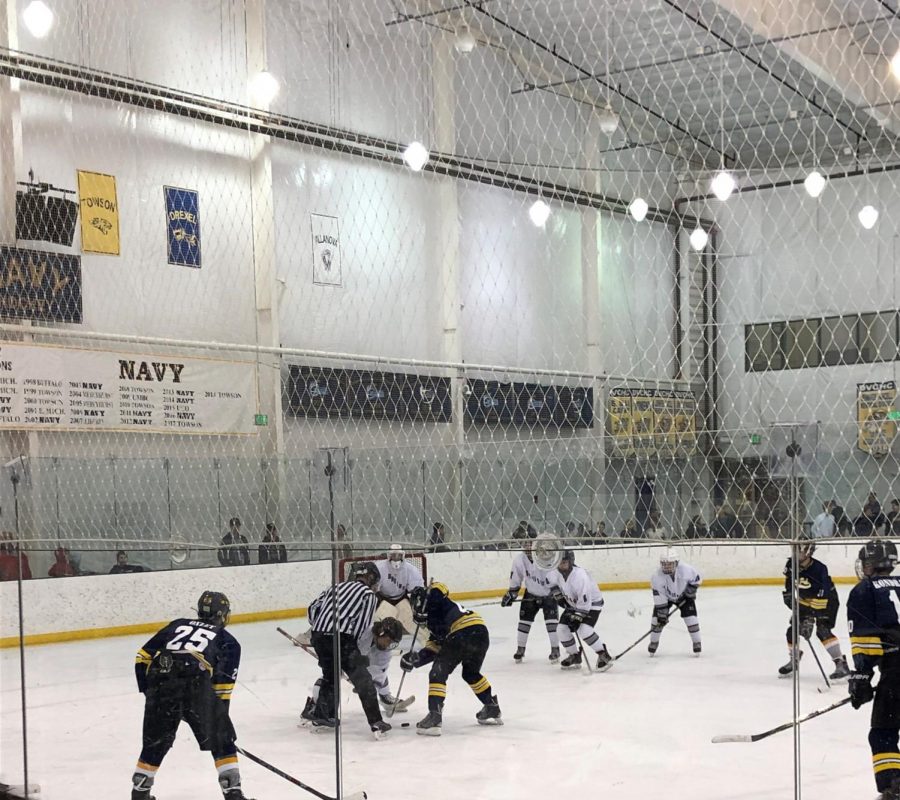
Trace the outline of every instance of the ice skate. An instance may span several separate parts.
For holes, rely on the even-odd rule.
[[[791,657],[789,661],[778,669],[778,674],[782,677],[790,676],[799,665],[799,662],[803,655],[801,651]]]
[[[405,701],[395,697],[388,693],[383,695],[379,695],[379,701],[385,709],[391,709],[393,713],[397,713],[406,712],[414,697]]]
[[[551,664],[555,664],[559,662],[560,658],[560,653],[558,647],[552,648],[549,656],[549,660]]]
[[[518,647],[513,657],[515,662],[520,665],[524,657],[525,651],[525,647]]]
[[[309,725],[315,720],[315,702],[310,696],[307,700],[305,705],[300,714],[301,720],[301,724],[305,726]]]
[[[135,773],[132,777],[133,785],[131,796],[131,800],[156,800],[155,796],[152,795],[150,791],[153,783],[153,778],[140,773]],[[8,796],[14,797],[17,795],[10,791]]]
[[[701,654],[702,650],[702,647],[701,642],[694,642],[693,645],[693,653],[697,655]]]
[[[242,791],[240,772],[236,769],[229,769],[219,775],[219,783],[225,800],[253,800],[244,795]]]
[[[427,716],[417,723],[416,728],[417,735],[436,736],[440,736],[442,731],[442,718],[440,712],[430,711]]]
[[[497,697],[493,696],[490,703],[484,704],[481,710],[476,713],[476,719],[480,725],[502,725],[503,723]]]
[[[376,740],[380,740],[386,738],[387,733],[392,729],[392,725],[382,720],[376,722],[371,724],[370,726],[373,736]]]
[[[560,662],[560,667],[563,669],[579,669],[582,663],[580,651],[569,655]]]
[[[597,653],[598,659],[596,669],[601,672],[609,670],[614,665],[614,660],[604,645],[602,650]]]
[[[835,671],[829,675],[829,679],[833,681],[841,680],[849,677],[851,671],[846,660],[846,657],[843,656],[835,660]]]
[[[648,646],[648,652],[651,656],[655,654],[658,650],[659,642],[651,641]]]

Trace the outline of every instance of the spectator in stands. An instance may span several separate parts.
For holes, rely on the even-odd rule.
[[[3,531],[0,535],[0,581],[17,580],[20,574],[20,564],[22,579],[31,579],[32,575],[27,554],[20,551],[12,533]]]
[[[817,516],[813,522],[811,531],[813,539],[830,538],[836,535],[836,526],[832,511],[834,507],[834,500],[827,500],[822,505],[822,512]]]
[[[223,536],[217,554],[220,565],[225,566],[237,566],[250,564],[250,556],[247,538],[240,533],[241,521],[238,517],[234,517],[229,520],[229,531]]]
[[[887,513],[888,529],[888,535],[895,536],[900,534],[900,499],[891,499],[891,510]]]
[[[702,539],[709,538],[709,531],[701,514],[696,514],[691,517],[685,530],[684,537],[687,539]]]
[[[446,533],[444,524],[439,521],[433,523],[432,531],[430,536],[429,543],[434,552],[446,552],[450,549],[446,544]]]
[[[127,552],[123,550],[119,550],[116,557],[117,562],[110,570],[110,574],[116,574],[133,573],[149,571],[146,567],[128,562],[128,556]]]
[[[623,529],[619,535],[622,538],[627,538],[631,539],[640,538],[637,528],[636,520],[634,518],[630,518],[625,521]]]
[[[715,539],[738,538],[744,538],[745,534],[743,529],[730,507],[726,504],[722,504],[716,508],[716,516],[710,527],[710,536]]]
[[[605,521],[598,522],[595,530],[592,535],[593,539],[603,541],[609,538],[609,536],[606,530],[606,525]]]
[[[870,492],[861,514],[855,521],[854,526],[854,532],[856,536],[864,537],[868,537],[878,533],[878,529],[887,523],[887,519],[882,513],[880,503],[877,499],[875,492]]]
[[[853,527],[851,521],[847,516],[843,507],[839,505],[833,500],[833,505],[831,513],[835,523],[836,531],[838,536],[850,536]]]
[[[259,564],[279,563],[283,563],[287,562],[287,552],[277,533],[277,529],[274,523],[266,523],[266,532],[258,549]]]
[[[60,547],[54,551],[55,558],[55,562],[50,568],[48,572],[48,576],[53,578],[74,576],[78,574],[75,566],[71,563],[69,549]]]

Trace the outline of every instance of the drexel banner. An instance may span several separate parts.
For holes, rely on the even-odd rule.
[[[199,196],[197,191],[165,186],[164,190],[167,227],[168,251],[168,263],[196,268],[201,268],[201,250],[199,204]]]
[[[0,246],[0,317],[26,319],[36,321],[82,323],[82,274],[80,257],[21,248]]]

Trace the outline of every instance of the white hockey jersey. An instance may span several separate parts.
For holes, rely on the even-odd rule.
[[[378,594],[392,602],[404,598],[414,587],[424,587],[423,576],[416,566],[407,561],[401,562],[399,569],[394,569],[388,559],[383,559],[376,562],[381,578],[380,584],[377,590]]]
[[[545,570],[535,565],[531,559],[524,552],[520,552],[514,559],[512,566],[509,586],[510,590],[516,591],[524,584],[526,591],[531,594],[540,597],[544,597],[550,594],[555,581],[553,577],[554,570]]]
[[[562,592],[569,606],[574,609],[581,611],[587,611],[600,610],[604,603],[599,587],[587,571],[583,568],[574,566],[566,578],[557,569],[553,573],[555,584]]]
[[[651,577],[651,583],[654,605],[663,606],[676,601],[684,592],[688,586],[699,586],[702,581],[701,576],[694,567],[680,560],[673,575],[665,574],[660,567]]]

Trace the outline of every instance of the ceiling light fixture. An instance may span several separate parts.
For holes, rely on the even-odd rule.
[[[701,227],[698,227],[692,231],[689,237],[690,244],[694,250],[700,252],[706,247],[709,237],[707,232]]]
[[[528,212],[530,220],[535,226],[543,228],[547,221],[551,213],[551,209],[549,205],[539,198],[530,207]]]
[[[641,222],[645,219],[649,209],[647,202],[642,197],[636,197],[628,207],[629,212],[634,220],[637,222]]]
[[[717,173],[710,183],[710,187],[715,196],[721,201],[726,201],[734,191],[736,187],[736,182],[733,176],[728,172],[723,170]]]
[[[429,152],[421,142],[414,141],[407,146],[402,157],[407,166],[415,172],[421,171],[429,160],[430,156]]]
[[[874,227],[879,217],[879,211],[870,205],[865,205],[858,213],[858,218],[861,225],[868,230]]]
[[[809,196],[813,198],[818,198],[823,191],[826,185],[826,179],[820,172],[814,170],[807,175],[804,181],[804,187]]]
[[[264,106],[268,106],[275,98],[278,95],[280,88],[279,82],[275,76],[266,69],[255,74],[251,80],[249,85],[252,102]]]
[[[472,52],[475,48],[477,44],[477,41],[469,29],[464,29],[457,34],[453,44],[456,51],[462,54],[467,54]]]
[[[42,39],[47,36],[53,26],[55,19],[53,12],[42,0],[34,0],[22,11],[22,18],[28,31],[36,38]]]

